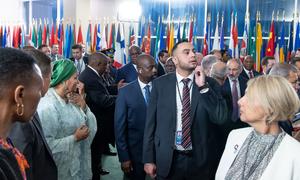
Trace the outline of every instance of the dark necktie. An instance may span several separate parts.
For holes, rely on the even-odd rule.
[[[188,85],[190,80],[190,79],[186,78],[188,79],[183,79],[182,81],[184,84],[182,96],[182,115],[181,113],[182,121],[182,146],[185,150],[186,149],[191,146],[191,113],[190,94],[190,89]]]
[[[150,95],[150,85],[146,85],[144,88],[145,92],[145,101],[148,106]]]
[[[249,77],[252,78],[254,77],[253,73],[250,69],[249,73]]]
[[[233,104],[232,119],[235,123],[236,122],[238,118],[238,93],[237,84],[237,80],[232,80],[232,104]]]

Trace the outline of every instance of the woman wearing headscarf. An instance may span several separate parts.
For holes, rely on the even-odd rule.
[[[86,180],[91,179],[92,175],[91,170],[91,157],[90,146],[97,128],[95,117],[86,104],[84,99],[84,95],[82,83],[78,83],[77,76],[77,72],[73,62],[69,60],[60,60],[53,63],[53,73],[51,79],[50,88],[47,93],[42,99],[38,107],[38,111],[46,139],[52,151],[58,170],[58,180]]]
[[[16,149],[8,138],[8,134],[14,122],[27,122],[32,119],[37,107],[39,100],[40,100],[43,83],[41,72],[34,60],[33,57],[19,50],[8,48],[0,48],[0,121],[0,179],[17,180],[26,180],[26,175],[25,171],[29,166],[27,161],[17,148]]]
[[[278,122],[291,119],[299,109],[300,105],[299,99],[296,92],[291,85],[285,78],[277,76],[260,76],[249,81],[246,93],[238,102],[240,109],[240,117],[242,121],[248,123],[251,127],[234,130],[229,134],[226,145],[216,175],[216,180],[258,180],[256,179],[265,180],[300,180],[300,158],[298,154],[300,151],[300,144],[293,138],[281,129]]]

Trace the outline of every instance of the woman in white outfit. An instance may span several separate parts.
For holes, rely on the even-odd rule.
[[[290,120],[299,109],[300,105],[299,99],[295,91],[288,81],[282,77],[276,76],[261,76],[249,81],[245,96],[240,99],[238,103],[240,108],[240,119],[252,127],[234,130],[229,134],[226,145],[216,175],[216,180],[258,180],[256,179],[265,180],[300,180],[300,158],[299,154],[300,150],[300,143],[284,132],[278,125],[278,121]]]

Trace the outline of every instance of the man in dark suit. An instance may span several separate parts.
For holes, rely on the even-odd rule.
[[[104,81],[102,75],[105,71],[107,67],[109,60],[107,56],[102,53],[94,53],[90,55],[89,63],[86,69],[79,75],[79,80],[84,83],[86,95],[86,101],[91,110],[94,114],[96,116],[98,129],[95,136],[91,146],[92,164],[93,180],[99,180],[100,176],[109,173],[101,168],[101,158],[103,153],[109,150],[108,143],[114,143],[114,133],[113,124],[116,95],[110,95],[107,89]]]
[[[165,50],[161,50],[158,54],[158,65],[157,69],[158,73],[158,76],[162,76],[162,75],[166,74],[165,65],[166,62],[169,56],[168,53],[169,52]]]
[[[253,60],[252,56],[248,55],[249,56],[246,56],[243,62],[243,69],[240,75],[241,76],[248,80],[255,77],[260,75],[260,73],[254,70],[254,58]]]
[[[83,56],[82,46],[80,44],[76,44],[72,46],[72,56],[74,57],[70,58],[74,63],[78,73],[79,73],[79,74],[83,72],[86,67],[88,63],[88,56]]]
[[[42,179],[49,180],[53,180],[57,179],[57,168],[53,158],[52,153],[48,145],[44,136],[43,130],[37,113],[36,112],[32,120],[26,123],[15,123],[12,128],[9,137],[17,148],[19,150],[24,154],[29,164],[30,168],[26,171],[26,175],[28,180]],[[46,94],[50,83],[51,75],[51,59],[42,52],[34,49],[23,50],[33,56],[41,70],[44,82],[42,97]]]
[[[155,61],[153,57],[148,55],[140,55],[137,59],[138,79],[132,82],[123,88],[120,89],[118,97],[116,102],[115,117],[115,128],[116,142],[119,158],[123,172],[132,180],[140,180],[145,179],[145,175],[144,168],[142,161],[142,154],[144,129],[146,117],[146,111],[149,99],[150,92],[152,83],[150,82],[157,76],[157,71]]]
[[[244,127],[248,127],[248,124],[245,123],[241,121],[239,117],[239,113],[238,100],[245,94],[245,90],[247,86],[247,82],[248,80],[241,76],[239,75],[242,71],[242,65],[240,61],[236,59],[231,59],[226,63],[228,73],[227,78],[224,83],[222,87],[222,94],[225,99],[226,99],[228,110],[228,115],[226,123],[220,127],[218,127],[218,133],[219,133],[218,137],[219,150],[223,151],[224,150],[227,138],[231,130]]]
[[[176,66],[176,73],[171,73],[154,80],[149,104],[147,112],[147,117],[145,127],[143,153],[144,171],[152,177],[156,176],[158,180],[165,179],[187,179],[191,180],[208,179],[213,179],[212,174],[214,174],[217,162],[215,158],[216,154],[215,147],[214,130],[210,128],[213,123],[221,124],[226,120],[227,112],[226,103],[221,94],[214,90],[214,86],[219,84],[210,78],[206,78],[201,66],[197,66],[197,62],[195,58],[195,50],[192,44],[186,41],[176,43],[173,48],[172,53],[173,60]]]
[[[117,70],[116,82],[118,82],[122,80],[123,79],[125,83],[129,83],[137,79],[137,69],[136,65],[137,61],[137,57],[142,53],[141,49],[138,46],[134,45],[129,48],[129,54],[131,61],[127,64],[121,68]]]

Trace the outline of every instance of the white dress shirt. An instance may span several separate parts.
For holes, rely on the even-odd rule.
[[[151,93],[152,87],[152,82],[150,82],[147,84],[146,84],[141,81],[140,80],[138,77],[138,82],[142,92],[144,99],[146,99],[146,94],[145,89],[144,89],[146,85],[148,85],[150,86],[149,89]]]
[[[182,112],[182,104],[181,100],[183,95],[183,91],[184,83],[181,81],[185,78],[176,72],[177,81],[176,86],[176,105],[177,119],[175,137],[175,145],[177,150],[187,150],[180,145],[176,144],[176,140],[177,132],[182,132],[182,116],[181,118]],[[190,104],[192,100],[192,98],[191,100],[192,94],[192,89],[194,78],[194,72],[187,77],[187,78],[191,79],[190,80],[188,85],[190,89]],[[190,146],[190,148],[188,150],[192,149],[192,146]]]
[[[78,60],[75,59],[74,61],[77,71],[79,74],[82,73],[85,68],[85,64],[83,60],[83,58],[82,58]]]

